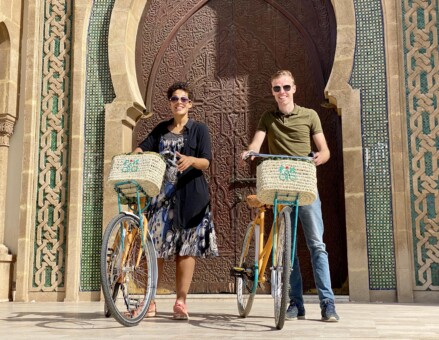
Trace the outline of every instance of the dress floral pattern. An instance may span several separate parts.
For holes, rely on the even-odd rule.
[[[176,195],[176,185],[178,177],[176,152],[180,152],[183,146],[183,135],[178,135],[170,132],[160,138],[159,153],[165,158],[166,164],[166,170],[164,179],[160,193],[152,199],[149,211],[149,227],[155,247],[158,258],[170,259],[177,255],[182,256],[195,256],[205,258],[207,257],[218,256],[218,252],[216,236],[210,208],[206,209],[205,214],[201,222],[197,227],[186,229],[176,227],[173,222],[174,210]]]

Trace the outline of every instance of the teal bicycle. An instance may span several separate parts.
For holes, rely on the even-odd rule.
[[[261,158],[266,159],[257,166],[257,195],[251,195],[246,198],[249,207],[259,209],[256,217],[249,223],[244,236],[243,243],[238,265],[232,268],[231,273],[236,279],[236,292],[239,316],[247,317],[251,310],[258,287],[268,281],[271,285],[271,294],[274,299],[274,308],[275,324],[277,329],[282,329],[284,325],[286,310],[289,303],[289,280],[293,265],[296,243],[298,212],[299,206],[312,203],[316,198],[317,189],[316,184],[316,168],[311,157],[300,157],[263,154],[251,152],[246,157]],[[264,243],[265,210],[272,207],[274,216],[270,234]],[[270,279],[266,278],[264,274],[268,264],[271,255]],[[291,221],[292,211],[295,210],[295,220]]]
[[[110,179],[117,194],[119,213],[110,221],[103,236],[100,259],[102,289],[105,301],[105,317],[112,316],[121,324],[128,327],[137,325],[145,316],[156,293],[158,271],[155,249],[150,235],[148,231],[148,222],[145,214],[149,208],[152,196],[156,196],[161,187],[165,165],[159,154],[147,153],[114,156]],[[129,210],[122,209],[122,204],[128,204]],[[161,169],[157,172],[157,166]]]

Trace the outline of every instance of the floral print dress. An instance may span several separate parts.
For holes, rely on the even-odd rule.
[[[151,200],[151,206],[149,210],[149,227],[158,258],[170,259],[177,255],[182,256],[193,256],[205,258],[207,257],[218,256],[218,252],[216,236],[210,208],[207,208],[204,216],[200,224],[194,228],[184,229],[174,225],[173,220],[176,195],[176,185],[178,177],[176,152],[180,152],[184,143],[182,135],[169,132],[161,137],[159,147],[159,151],[166,161],[166,168],[165,175],[161,190],[159,194]]]

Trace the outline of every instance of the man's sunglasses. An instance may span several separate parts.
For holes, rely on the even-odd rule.
[[[185,104],[189,102],[191,102],[191,101],[188,97],[182,96],[183,97],[173,96],[169,99],[172,103],[176,103],[180,100],[183,104]]]
[[[274,92],[280,92],[282,87],[285,92],[286,92],[290,91],[292,87],[291,85],[283,85],[285,86],[280,87],[282,86],[273,86],[273,88],[272,88]]]

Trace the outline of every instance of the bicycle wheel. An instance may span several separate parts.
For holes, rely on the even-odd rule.
[[[254,223],[249,223],[244,239],[238,266],[234,268],[236,279],[236,286],[238,310],[241,317],[245,317],[249,315],[255,296],[258,283],[258,269],[255,263],[255,249],[257,244],[256,241],[255,231],[256,229]]]
[[[119,292],[120,283],[116,283],[113,288],[112,295],[113,301],[115,301]],[[107,318],[111,316],[111,312],[108,307],[107,303],[105,301],[104,306],[104,313]]]
[[[105,313],[110,314],[120,323],[125,326],[135,326],[143,319],[156,292],[157,272],[157,262],[154,248],[148,233],[145,239],[145,249],[143,249],[138,217],[132,214],[120,213],[109,224],[104,234],[101,251],[101,283],[107,311]]]
[[[280,213],[278,219],[278,224],[277,243],[275,253],[276,258],[274,264],[272,276],[272,291],[274,294],[274,305],[275,323],[277,329],[282,329],[284,324],[286,311],[289,301],[289,281],[292,268],[291,267],[291,207],[284,207]]]

